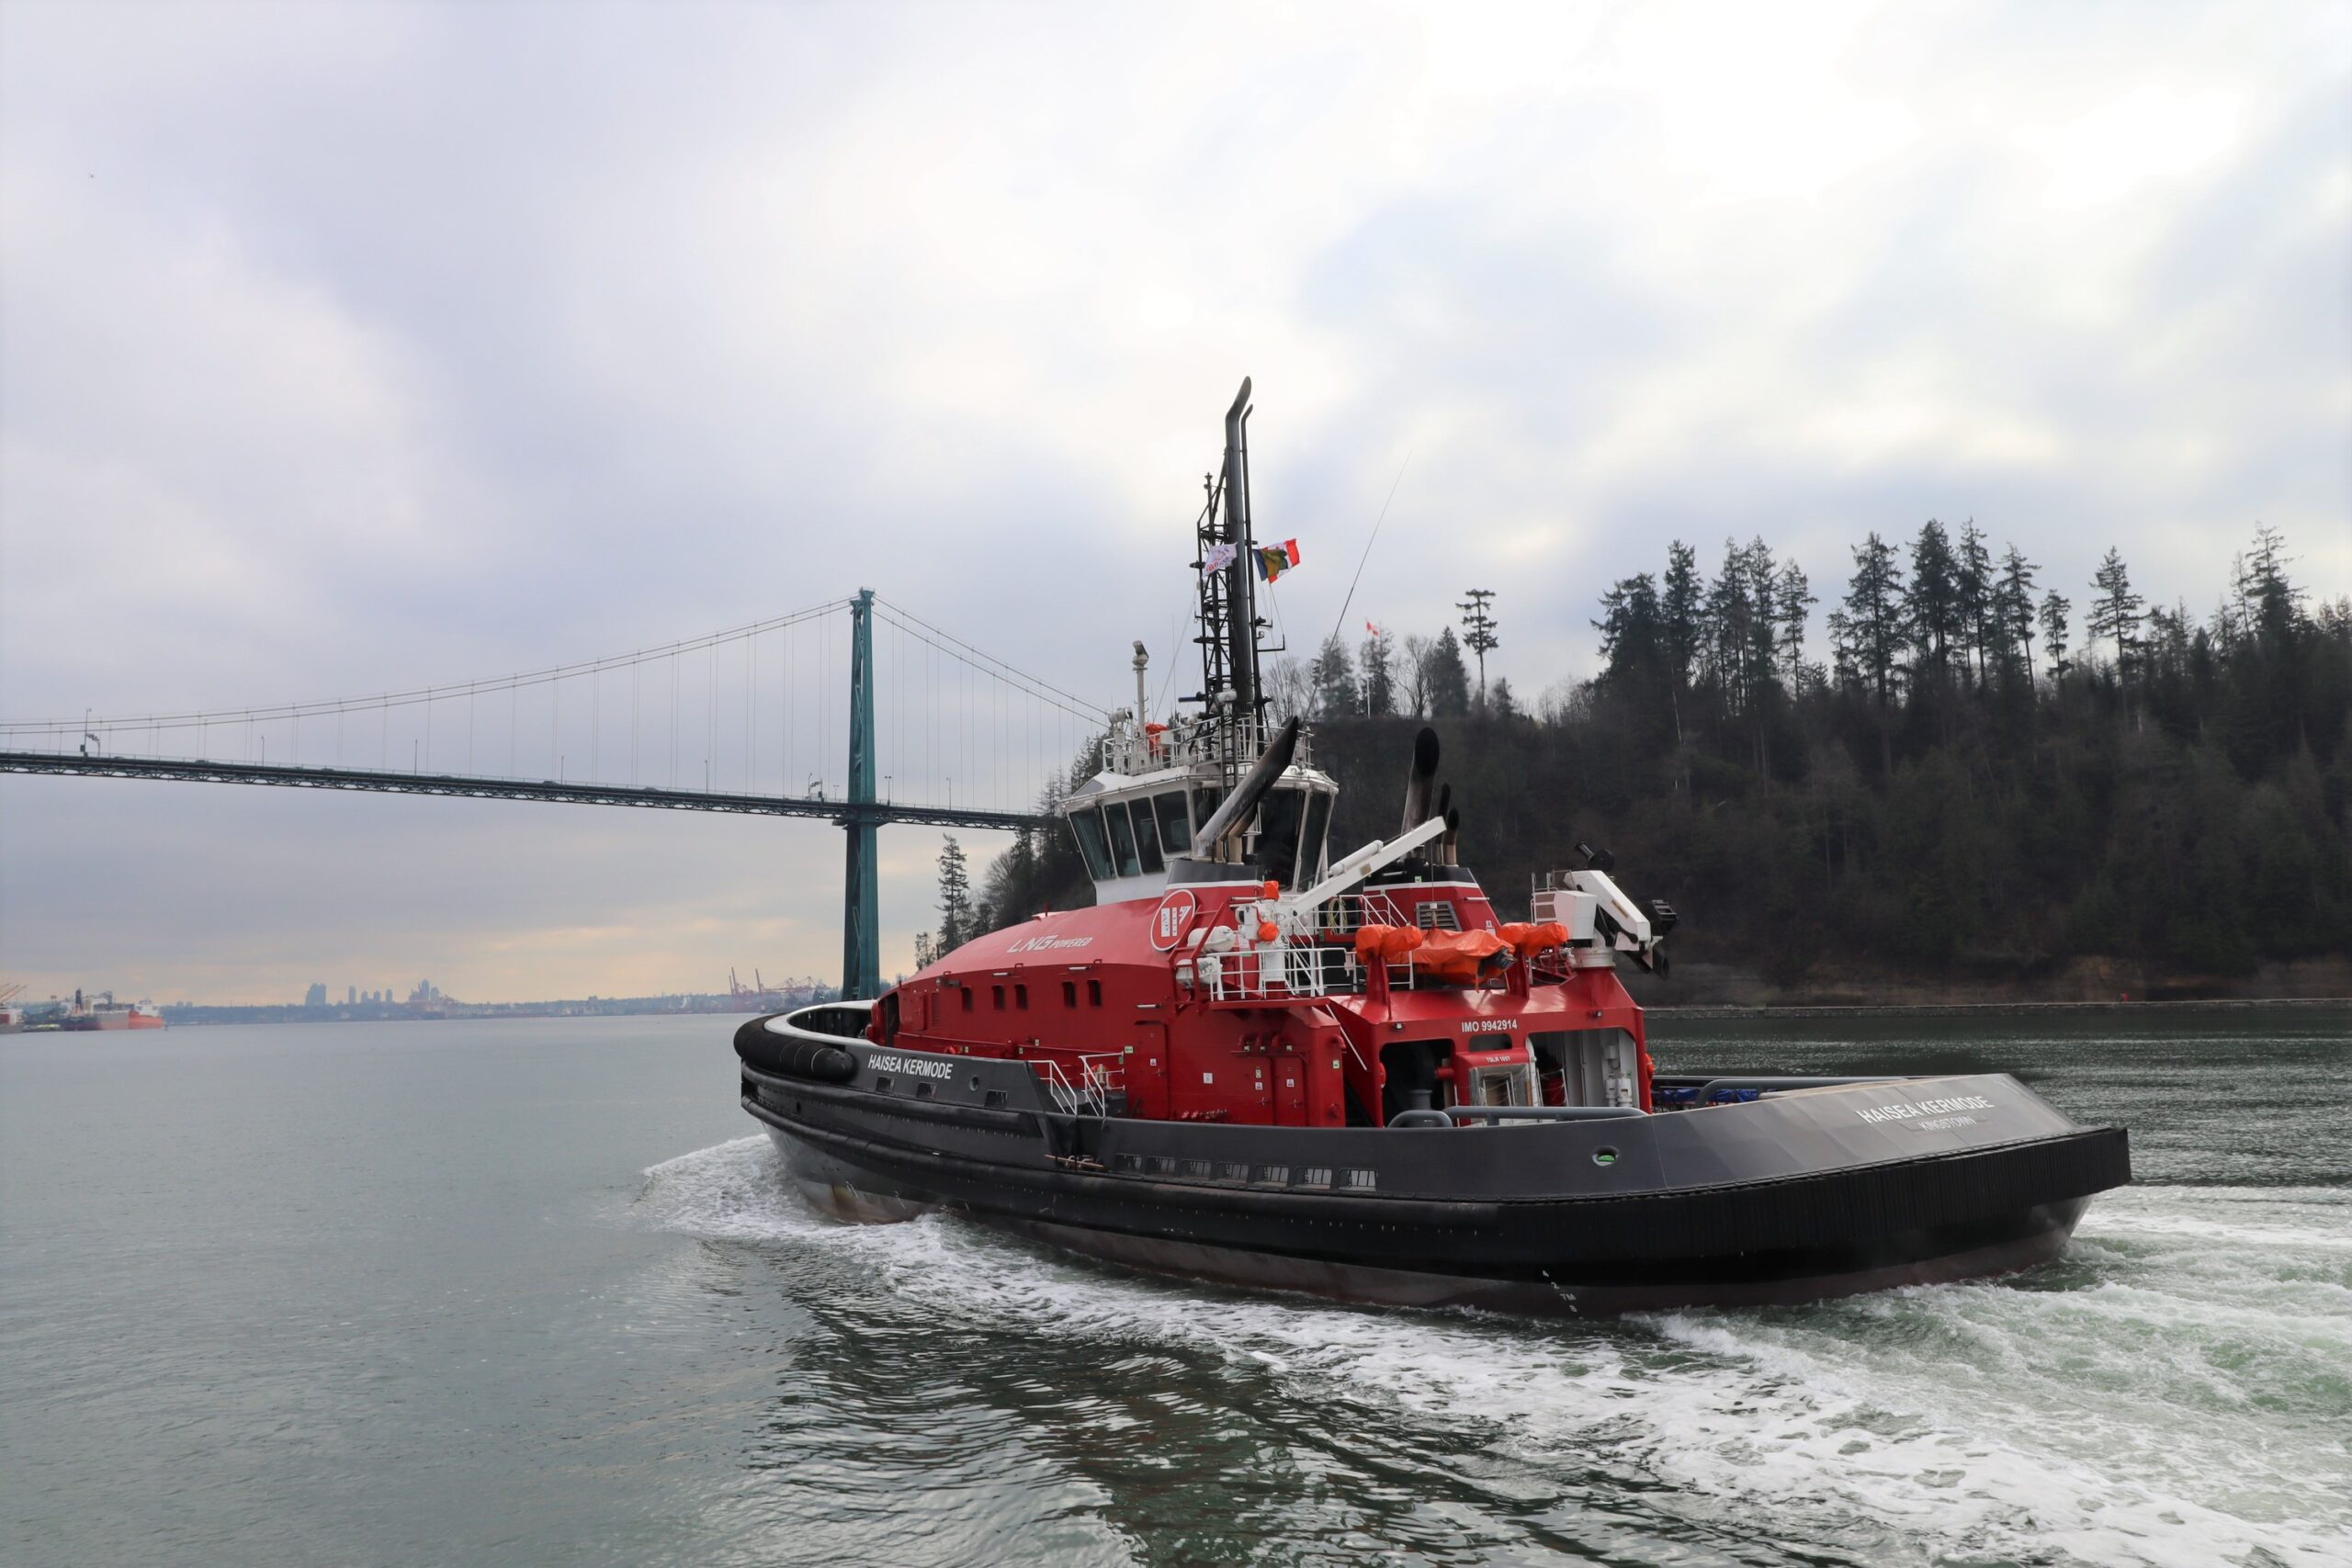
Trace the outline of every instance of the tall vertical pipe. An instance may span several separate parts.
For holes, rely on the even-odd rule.
[[[1225,420],[1224,486],[1226,518],[1225,539],[1237,547],[1237,554],[1227,569],[1227,662],[1235,695],[1234,718],[1243,723],[1255,718],[1258,708],[1258,674],[1255,640],[1252,544],[1245,454],[1245,427],[1252,385],[1246,376]]]
[[[849,727],[848,813],[841,819],[848,837],[844,899],[843,999],[866,999],[881,995],[878,944],[878,883],[876,825],[872,807],[876,799],[875,726],[873,702],[872,610],[875,591],[863,588],[853,600]]]

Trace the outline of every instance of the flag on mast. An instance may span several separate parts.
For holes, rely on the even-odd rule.
[[[1233,562],[1238,553],[1238,546],[1229,541],[1214,544],[1205,554],[1201,563],[1201,570],[1205,573],[1212,573],[1223,570]]]
[[[1282,572],[1300,564],[1301,558],[1296,540],[1293,538],[1273,546],[1259,547],[1256,551],[1258,569],[1261,579],[1271,583],[1278,579]]]

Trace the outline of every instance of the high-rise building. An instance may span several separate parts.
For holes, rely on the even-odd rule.
[[[322,1008],[326,1005],[327,994],[325,986],[321,982],[314,982],[309,987],[304,998],[304,1006],[310,1008]]]
[[[346,1006],[356,1004],[357,996],[356,985],[346,985]]]

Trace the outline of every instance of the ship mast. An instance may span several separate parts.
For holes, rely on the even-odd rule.
[[[1207,720],[1216,729],[1228,787],[1257,753],[1265,705],[1259,668],[1246,428],[1252,383],[1246,377],[1224,421],[1226,434],[1222,474],[1213,484],[1195,529],[1202,563],[1218,545],[1233,546],[1233,558],[1221,570],[1199,572],[1199,641],[1203,656],[1204,687],[1198,697]]]

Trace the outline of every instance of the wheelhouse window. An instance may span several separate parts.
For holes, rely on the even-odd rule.
[[[1134,876],[1142,874],[1130,818],[1121,803],[1107,803],[1103,815],[1109,835],[1112,861],[1119,876]]]
[[[1269,791],[1260,809],[1257,863],[1270,880],[1289,883],[1298,863],[1300,829],[1302,825],[1303,792],[1295,788],[1279,788]]]
[[[1187,820],[1185,794],[1182,791],[1168,791],[1152,797],[1152,804],[1158,818],[1159,838],[1166,855],[1172,858],[1189,852],[1193,830]]]
[[[1325,841],[1333,795],[1318,791],[1310,793],[1306,807],[1305,829],[1294,886],[1302,890],[1313,883],[1323,865]]]
[[[1205,827],[1222,801],[1224,795],[1222,788],[1217,786],[1197,786],[1193,791],[1193,821],[1200,827]]]
[[[1130,801],[1127,807],[1132,818],[1141,869],[1145,874],[1157,874],[1165,868],[1151,801],[1148,797]]]
[[[1068,818],[1091,877],[1098,881],[1109,879],[1113,874],[1101,815],[1094,807],[1090,807],[1070,812]]]

